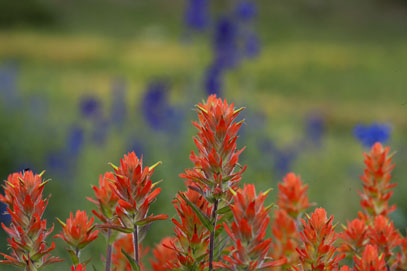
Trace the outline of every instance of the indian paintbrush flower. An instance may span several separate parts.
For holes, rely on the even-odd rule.
[[[379,255],[377,248],[378,247],[368,244],[364,250],[361,258],[355,256],[354,258],[355,264],[355,268],[354,266],[355,271],[387,271],[386,263],[383,254]]]
[[[8,242],[11,249],[11,255],[2,254],[6,260],[1,260],[0,263],[10,264],[18,267],[22,267],[27,271],[36,271],[48,265],[62,260],[49,254],[55,247],[54,241],[48,248],[46,244],[46,238],[53,232],[53,227],[47,229],[46,225],[47,221],[42,218],[46,207],[48,203],[48,198],[44,199],[42,194],[45,184],[49,181],[42,181],[42,174],[35,174],[31,171],[10,174],[7,180],[3,186],[5,195],[0,195],[0,201],[7,205],[7,211],[11,216],[11,223],[9,227],[5,226],[2,222],[2,227],[9,236]]]
[[[345,253],[350,256],[360,255],[363,249],[368,242],[368,228],[365,221],[361,219],[356,218],[350,222],[348,221],[346,226],[342,226],[344,231],[338,235],[341,241],[341,245],[338,249],[338,251]]]
[[[363,184],[363,190],[359,194],[362,198],[360,203],[362,208],[365,210],[365,214],[360,213],[360,216],[365,218],[372,217],[371,221],[377,216],[381,215],[386,216],[390,213],[395,210],[396,206],[395,205],[389,206],[389,200],[393,193],[394,192],[390,190],[397,185],[390,183],[391,177],[391,172],[395,165],[392,162],[392,155],[388,153],[390,151],[389,147],[384,148],[379,142],[373,145],[369,154],[364,153],[365,158],[364,162],[366,166],[364,173],[361,177]]]
[[[198,130],[198,136],[193,139],[198,149],[198,153],[191,152],[190,160],[194,163],[195,167],[191,169],[186,169],[184,174],[179,175],[184,178],[188,187],[202,194],[213,205],[211,217],[205,218],[207,228],[211,230],[209,254],[209,270],[212,270],[214,243],[218,207],[227,206],[231,199],[231,191],[236,190],[242,174],[246,167],[241,167],[238,163],[239,156],[243,150],[236,150],[237,133],[243,121],[237,122],[235,120],[239,113],[243,108],[235,110],[233,104],[228,104],[225,100],[223,101],[215,95],[211,95],[206,102],[198,104],[197,107],[199,122],[193,122],[193,124]]]
[[[173,267],[179,268],[179,266],[177,258],[177,253],[175,249],[170,248],[176,241],[177,240],[173,237],[165,237],[153,250],[152,252],[154,256],[154,259],[150,259],[150,263],[152,268],[152,271],[163,271],[172,270]]]
[[[67,250],[71,257],[72,261],[75,266],[80,264],[80,251],[97,238],[99,231],[95,230],[94,220],[94,216],[89,219],[85,211],[77,210],[74,217],[71,211],[70,216],[65,222],[58,219],[59,222],[62,226],[62,232],[54,236],[56,238],[61,238],[70,246]]]
[[[138,248],[139,240],[138,231],[140,226],[144,226],[156,220],[162,220],[167,219],[168,215],[153,215],[147,216],[150,205],[155,200],[156,196],[160,193],[161,189],[156,187],[158,183],[152,183],[151,178],[155,168],[160,162],[150,167],[143,167],[142,160],[138,158],[133,151],[120,160],[120,167],[113,166],[115,179],[112,182],[112,188],[118,199],[118,203],[115,212],[116,219],[112,222],[106,223],[103,227],[121,231],[127,233],[133,233],[134,251],[134,260],[139,265],[139,253]]]
[[[327,218],[326,211],[322,208],[317,208],[306,221],[301,219],[304,228],[302,232],[300,233],[304,248],[299,248],[297,249],[300,259],[300,266],[292,266],[297,270],[301,270],[305,271],[312,270],[326,271],[337,270],[339,262],[346,255],[341,255],[337,253],[337,250],[334,244],[338,237],[334,230],[333,222],[333,216]]]
[[[230,251],[229,256],[223,256],[224,262],[217,262],[216,266],[230,270],[247,270],[251,271],[260,270],[269,270],[273,267],[285,263],[285,258],[275,261],[267,256],[271,243],[271,238],[265,237],[270,218],[269,217],[270,207],[265,207],[264,202],[269,191],[256,195],[255,186],[251,184],[247,184],[243,189],[239,189],[234,196],[233,204],[230,205],[233,215],[233,221],[230,227],[227,223],[222,224],[231,239],[232,245],[228,250]]]
[[[299,215],[311,206],[308,199],[307,193],[308,185],[303,185],[301,178],[293,173],[289,173],[283,178],[283,182],[278,184],[279,191],[277,204],[279,208],[285,210],[292,218],[297,219]]]
[[[79,264],[75,267],[73,264],[71,267],[71,271],[86,271],[85,266],[86,265]]]

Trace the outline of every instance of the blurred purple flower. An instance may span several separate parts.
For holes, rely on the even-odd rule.
[[[320,145],[323,134],[325,129],[324,120],[320,115],[316,113],[313,113],[308,116],[306,121],[305,140],[308,141],[312,142],[316,146]]]
[[[9,106],[16,106],[20,103],[20,99],[19,92],[17,85],[17,78],[19,74],[19,68],[17,64],[18,63],[10,62],[3,65],[5,66],[0,67],[0,95],[2,95],[6,105]]]
[[[223,76],[223,69],[215,65],[211,65],[206,72],[204,85],[205,87],[206,92],[208,95],[212,94],[216,94],[218,97],[222,96]]]
[[[217,65],[221,68],[231,68],[235,67],[238,62],[239,58],[238,45],[238,31],[236,23],[232,19],[228,17],[223,17],[217,22],[214,37],[214,45],[215,65]]]
[[[197,31],[201,31],[203,30],[208,26],[209,22],[209,0],[187,0],[187,5],[185,15],[185,22],[188,27],[192,29]]]
[[[260,42],[258,36],[253,32],[251,32],[247,34],[247,35],[244,42],[244,54],[249,58],[254,58],[258,56],[260,51]]]
[[[171,107],[168,101],[169,86],[167,82],[163,80],[156,80],[151,82],[148,86],[143,98],[141,108],[144,118],[151,128],[158,131],[163,130],[170,132],[177,132],[180,130],[182,121],[182,113]]]
[[[370,125],[364,125],[360,124],[355,126],[354,129],[354,136],[359,140],[362,145],[369,148],[373,146],[376,142],[385,143],[389,140],[391,132],[391,128],[389,124],[386,124],[374,123]]]
[[[83,116],[88,117],[97,117],[101,112],[101,102],[96,97],[92,96],[85,96],[81,98],[79,105],[80,111]]]
[[[267,152],[272,156],[273,160],[273,167],[274,171],[278,178],[284,177],[284,175],[292,170],[292,165],[298,155],[298,150],[294,147],[290,146],[283,150],[283,149],[277,147],[272,140],[269,139],[261,144],[261,149]]]
[[[97,144],[98,145],[103,145],[105,142],[108,135],[109,129],[109,121],[102,117],[100,117],[94,120],[91,134],[92,142]]]
[[[84,141],[84,133],[83,128],[77,125],[73,125],[70,129],[68,134],[66,147],[67,147],[66,153],[70,156],[68,157],[76,158],[80,152],[82,147],[83,147]]]
[[[115,80],[112,87],[112,95],[111,120],[112,124],[120,128],[122,128],[126,119],[127,110],[126,105],[126,85],[124,80]]]
[[[244,20],[248,20],[252,19],[257,16],[257,8],[254,2],[255,1],[246,0],[245,1],[241,1],[237,4],[236,9],[236,15],[239,19]]]

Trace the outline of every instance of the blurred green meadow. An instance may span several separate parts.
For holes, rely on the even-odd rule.
[[[211,43],[205,35],[188,36],[183,20],[185,0],[118,1],[103,0],[61,1],[22,0],[31,4],[26,7],[4,0],[0,0],[0,66],[13,61],[18,67],[17,85],[23,101],[38,97],[47,104],[40,121],[33,121],[26,102],[10,108],[6,99],[0,100],[0,175],[2,179],[28,161],[35,171],[44,170],[47,153],[64,146],[67,130],[74,121],[85,127],[92,125],[91,120],[83,118],[78,112],[78,102],[83,95],[95,95],[106,105],[110,103],[112,82],[118,78],[126,84],[126,121],[123,127],[110,130],[103,145],[88,143],[78,157],[74,174],[60,177],[48,170],[45,176],[52,179],[44,191],[52,194],[46,213],[49,224],[56,224],[55,217],[65,219],[70,212],[78,209],[90,211],[93,207],[84,197],[94,195],[90,185],[96,185],[99,175],[110,169],[108,162],[118,164],[122,155],[131,150],[124,136],[135,135],[143,147],[145,164],[150,165],[162,161],[153,176],[157,180],[163,179],[161,193],[153,206],[153,213],[166,213],[171,217],[176,213],[170,202],[178,190],[185,188],[178,175],[190,166],[189,153],[195,149],[192,139],[195,130],[189,122],[196,117],[192,106],[207,96],[201,85],[203,75],[211,57]],[[300,152],[291,167],[309,186],[310,200],[325,208],[339,224],[355,217],[359,207],[360,176],[363,171],[363,148],[353,135],[353,126],[359,123],[390,123],[392,131],[389,146],[396,152],[393,179],[398,184],[391,202],[398,204],[398,210],[392,214],[396,226],[404,232],[407,225],[407,90],[407,40],[406,1],[363,0],[353,1],[292,0],[258,0],[259,16],[256,26],[260,39],[260,55],[252,60],[246,60],[236,69],[227,73],[223,96],[238,106],[246,106],[244,132],[238,143],[240,147],[247,146],[240,163],[248,166],[242,182],[256,183],[257,190],[275,188],[268,201],[275,202],[279,178],[273,172],[273,155],[265,155],[258,143],[259,138],[270,139],[283,148],[299,138],[304,129],[304,117],[313,112],[323,117],[325,127],[320,146]],[[183,130],[174,136],[150,128],[140,113],[141,101],[147,85],[153,78],[166,78],[170,81],[169,103],[175,108],[183,108],[187,114],[181,121]],[[172,231],[172,223],[168,220],[154,223],[143,245],[152,247]],[[95,266],[101,268],[100,254],[104,252],[104,239],[100,238],[85,250],[85,254],[92,255]],[[62,241],[56,240],[58,252],[66,261],[57,267],[67,269],[69,260]],[[222,13],[232,1],[221,0],[213,4],[213,13]],[[0,234],[0,247],[3,252],[6,244],[3,230]],[[260,125],[255,121],[258,114],[263,117]],[[105,106],[102,114],[108,114],[109,107]],[[60,231],[60,226],[56,225],[54,233]]]

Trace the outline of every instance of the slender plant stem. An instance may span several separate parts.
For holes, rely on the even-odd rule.
[[[111,265],[112,249],[112,245],[110,243],[111,233],[111,229],[108,229],[107,238],[107,245],[106,260],[106,264],[105,271],[110,271],[111,269]]]
[[[214,246],[215,232],[217,216],[216,212],[218,207],[218,200],[215,200],[214,207],[212,212],[213,226],[213,230],[210,235],[210,242],[209,261],[209,271],[212,271],[213,269],[213,262]]]
[[[139,255],[138,238],[138,228],[136,224],[134,227],[133,237],[134,249],[134,257],[137,264],[139,264]]]

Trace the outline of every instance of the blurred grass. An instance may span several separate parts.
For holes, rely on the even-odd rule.
[[[266,117],[265,129],[257,132],[258,127],[247,121],[247,133],[264,133],[264,137],[276,139],[281,145],[287,144],[301,133],[303,118],[310,111],[320,112],[326,119],[326,130],[321,149],[302,154],[293,167],[309,185],[310,199],[335,216],[335,220],[342,223],[356,215],[359,200],[356,191],[361,188],[357,177],[362,173],[362,149],[352,136],[352,128],[357,123],[388,122],[393,125],[391,148],[398,151],[395,160],[398,165],[394,172],[394,180],[399,183],[393,198],[400,208],[393,218],[399,227],[406,227],[407,202],[405,198],[407,169],[404,165],[407,161],[406,137],[407,133],[407,79],[407,38],[403,11],[406,7],[405,2],[365,1],[273,1],[263,0],[258,2],[261,8],[258,26],[262,42],[262,52],[258,59],[246,62],[237,70],[227,74],[226,97],[240,106],[247,106],[247,115],[263,111]],[[30,146],[30,134],[25,134],[22,117],[13,116],[17,121],[4,117],[0,118],[3,127],[11,127],[27,146],[14,153],[18,146],[3,144],[6,151],[22,158],[28,151],[41,160],[41,148],[51,148],[60,145],[66,129],[58,130],[54,127],[66,127],[78,117],[77,102],[84,92],[96,94],[107,102],[112,79],[122,77],[128,82],[127,104],[130,109],[130,122],[136,127],[143,127],[143,121],[137,114],[141,96],[147,83],[157,76],[170,78],[172,83],[171,102],[175,104],[189,104],[192,96],[198,102],[204,94],[193,89],[200,82],[211,55],[209,43],[202,36],[192,42],[183,29],[182,20],[182,1],[87,1],[49,2],[55,13],[56,23],[48,26],[37,26],[18,24],[12,27],[0,29],[0,64],[9,60],[18,61],[20,69],[19,87],[25,96],[44,95],[50,104],[48,115],[50,123],[45,134],[49,135],[49,145]],[[99,175],[109,169],[107,162],[117,163],[126,148],[121,136],[124,131],[113,131],[104,148],[91,146],[80,156],[77,178],[66,183],[55,180],[46,188],[53,193],[48,211],[49,221],[54,222],[54,217],[64,218],[76,208],[91,210],[92,206],[83,198],[92,194],[89,184],[96,184]],[[163,134],[157,134],[147,128],[136,132],[146,143],[146,164],[152,164],[159,160],[165,162],[156,171],[155,180],[164,179],[163,190],[152,211],[174,214],[170,201],[183,184],[177,175],[192,164],[188,160],[189,151],[194,148],[191,138],[194,131],[191,127],[181,135],[179,142],[173,142]],[[257,149],[257,143],[244,136],[238,140],[240,147],[247,144],[248,148],[242,159],[249,167],[244,176],[244,182],[254,182],[261,189],[276,187],[276,181],[271,173],[271,163]],[[167,221],[154,224],[146,242],[151,246],[171,231],[172,225]],[[100,253],[103,249],[103,239],[91,247]],[[12,163],[5,160],[1,170],[5,175]],[[227,6],[227,1],[218,1],[214,9]],[[14,135],[5,133],[8,142],[15,144]],[[61,255],[66,258],[62,242],[57,241]],[[270,201],[274,201],[277,191],[273,191]],[[191,109],[190,119],[196,117]]]

